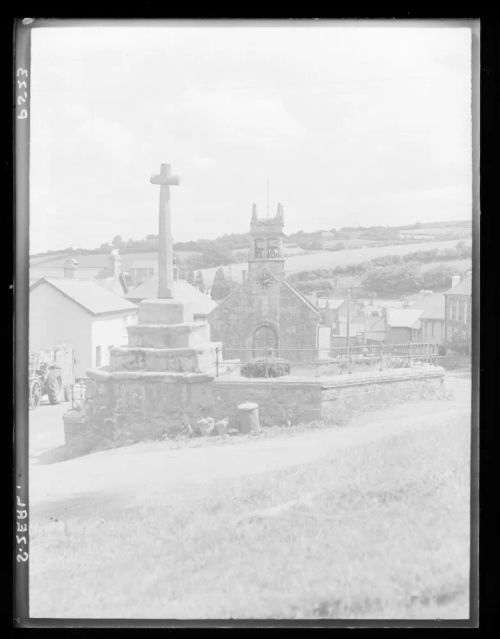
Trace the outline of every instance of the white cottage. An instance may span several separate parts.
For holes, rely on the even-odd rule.
[[[127,326],[136,323],[138,310],[136,305],[93,281],[68,278],[46,278],[38,279],[30,288],[29,337],[31,350],[54,346],[61,343],[70,343],[73,347],[76,359],[75,368],[75,377],[83,377],[88,368],[105,366],[109,364],[109,349],[114,346],[126,345],[128,339]]]

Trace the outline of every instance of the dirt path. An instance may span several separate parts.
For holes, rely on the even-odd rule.
[[[309,463],[319,458],[334,455],[337,451],[401,433],[408,429],[427,429],[445,421],[470,417],[470,381],[454,379],[455,398],[450,400],[436,400],[408,403],[388,409],[360,415],[345,426],[282,434],[272,437],[258,437],[240,442],[234,439],[227,443],[196,447],[172,448],[168,442],[140,443],[132,446],[100,452],[74,459],[50,464],[32,464],[30,471],[30,498],[32,514],[59,506],[81,506],[89,499],[98,501],[110,499],[124,507],[149,504],[160,505],[172,489],[180,490],[183,484],[205,483],[215,479],[240,477],[280,470],[287,467]]]

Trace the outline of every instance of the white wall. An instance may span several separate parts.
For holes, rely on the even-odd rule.
[[[83,376],[87,368],[91,366],[91,351],[92,315],[84,309],[55,289],[49,283],[43,282],[31,291],[29,301],[30,306],[29,317],[29,350],[36,350],[47,347],[51,348],[57,344],[68,343],[73,346],[76,360],[75,369],[75,375],[79,377]]]
[[[96,356],[96,350],[99,345],[101,348],[101,361],[100,366],[107,366],[109,363],[109,349],[113,346],[126,346],[128,343],[128,334],[126,328],[127,326],[137,322],[137,310],[126,314],[118,313],[94,317],[92,324],[92,352],[91,356],[92,360],[91,367],[97,367]]]
[[[330,356],[331,342],[331,328],[328,326],[318,326],[318,337],[319,357],[327,358]]]

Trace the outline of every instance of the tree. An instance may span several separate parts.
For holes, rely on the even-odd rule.
[[[204,280],[201,271],[198,271],[198,272],[196,276],[194,284],[203,294],[206,290]]]
[[[439,290],[447,289],[451,287],[452,277],[455,272],[453,268],[445,264],[440,264],[424,272],[422,278],[422,285],[424,289]]]
[[[114,237],[111,243],[113,247],[118,248],[122,248],[124,245],[124,243],[121,235],[118,235]]]
[[[421,277],[418,265],[411,263],[382,267],[375,268],[367,273],[362,282],[363,287],[381,294],[392,295],[398,295],[418,291],[421,287]]]
[[[224,299],[231,292],[232,288],[231,282],[226,279],[223,268],[219,267],[216,271],[211,289],[211,295],[212,299],[216,301]]]

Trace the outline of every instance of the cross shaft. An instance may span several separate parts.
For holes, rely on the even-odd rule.
[[[169,186],[180,184],[180,177],[172,174],[170,164],[161,164],[160,175],[155,175],[150,178],[150,183],[160,185],[159,208],[159,237],[158,260],[158,299],[169,299],[174,297],[173,245],[171,228],[170,191]]]

